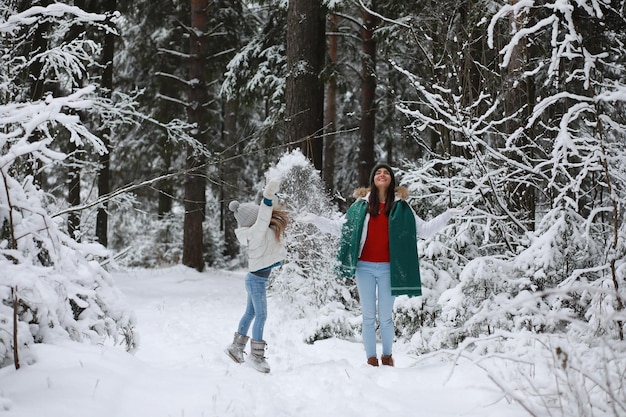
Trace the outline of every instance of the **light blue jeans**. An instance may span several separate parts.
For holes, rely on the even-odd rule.
[[[238,325],[238,333],[242,335],[246,336],[253,320],[254,324],[252,328],[252,339],[262,341],[263,337],[264,326],[267,318],[267,302],[266,291],[268,282],[268,278],[255,275],[249,271],[245,279],[245,286],[248,294],[247,299],[247,304],[246,309]]]
[[[391,296],[390,263],[385,263],[358,261],[356,268],[356,281],[363,315],[362,333],[363,341],[367,358],[377,356],[376,347],[376,316],[378,305],[378,318],[380,329],[383,355],[391,355],[393,342],[395,334],[392,314],[395,296]]]

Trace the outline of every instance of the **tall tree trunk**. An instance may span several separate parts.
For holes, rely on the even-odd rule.
[[[98,186],[98,192],[100,198],[110,193],[110,150],[111,152],[110,140],[111,130],[105,125],[100,134],[101,140],[108,151],[99,157]],[[107,90],[104,95],[107,99],[112,97],[113,83],[113,64],[115,35],[111,32],[106,32],[104,39],[102,62],[104,69],[102,76],[102,87]],[[102,245],[108,246],[108,203],[104,202],[97,212],[96,227],[96,236]],[[103,0],[104,11],[107,15],[107,25],[114,26],[112,19],[116,10],[116,0]]]
[[[529,102],[528,86],[523,74],[528,58],[528,53],[525,41],[520,39],[516,45],[511,56],[508,68],[507,89],[507,99],[505,103],[505,110],[507,117],[518,111],[523,112],[516,117],[508,119],[505,128],[507,134],[511,134],[521,127],[522,120],[526,120],[530,103]],[[535,193],[531,183],[522,180],[510,182],[509,199],[513,211],[521,212],[527,229],[534,230],[535,208]],[[521,153],[526,152],[533,152],[527,132],[522,132],[514,142],[514,151],[509,153],[508,157],[519,162],[524,162]],[[524,14],[516,14],[511,17],[512,30],[516,31],[525,26],[524,22],[528,17]],[[534,159],[532,154],[527,156],[530,161]],[[515,4],[519,0],[512,0],[511,4]]]
[[[67,199],[69,206],[78,206],[80,203],[80,197],[81,185],[80,181],[81,177],[78,148],[76,144],[71,143],[71,149],[69,161],[68,182],[68,192]],[[67,225],[68,229],[68,234],[73,238],[80,242],[80,214],[77,212],[73,212],[68,215]]]
[[[386,109],[384,119],[382,123],[384,126],[388,126],[388,131],[384,134],[384,142],[383,144],[386,156],[386,160],[389,164],[394,165],[394,143],[400,135],[396,135],[396,130],[389,128],[389,126],[393,126],[397,127],[396,119],[397,121],[396,106],[396,98],[395,91],[399,90],[395,87],[399,84],[398,79],[398,74],[391,63],[392,62],[388,62],[386,71],[387,75],[387,85],[386,92],[384,96]]]
[[[206,136],[208,121],[205,105],[208,101],[208,92],[206,86],[206,75],[207,41],[206,35],[209,9],[208,0],[191,0],[191,17],[190,46],[189,79],[194,81],[190,83],[188,91],[188,101],[187,112],[189,121],[195,124],[194,135],[196,140],[203,145],[207,145]],[[200,271],[204,271],[203,242],[203,223],[205,215],[206,196],[205,192],[206,182],[206,157],[188,144],[187,149],[184,204],[185,208],[183,246],[183,264]]]
[[[161,220],[172,211],[174,194],[176,185],[176,180],[169,178],[156,184],[158,191],[158,216]],[[173,166],[175,155],[178,155],[178,150],[173,142],[169,140],[167,134],[161,133],[159,136],[160,145],[159,150],[161,165],[161,175],[172,173],[175,169]],[[164,97],[176,97],[180,94],[180,90],[184,84],[172,82],[170,78],[158,77],[158,87],[159,93]],[[156,105],[156,118],[159,120],[170,120],[176,117],[180,117],[173,107],[161,104]],[[166,65],[162,62],[163,68],[169,68],[170,64]]]
[[[462,107],[467,108],[472,107],[474,114],[484,114],[487,110],[487,104],[482,104],[476,107],[475,102],[480,96],[481,90],[485,88],[485,79],[481,71],[490,66],[485,60],[485,51],[487,47],[483,28],[476,24],[476,0],[471,0],[462,3],[459,9],[459,25],[464,28],[470,28],[465,32],[467,37],[463,42],[465,45],[462,50],[463,55],[461,71],[459,71],[459,83],[463,92],[461,99]],[[471,153],[468,148],[451,145],[451,156],[464,156],[471,159]]]
[[[45,85],[45,78],[42,73],[43,68],[43,64],[42,60],[37,59],[30,62],[29,72],[31,77],[32,83],[30,86],[30,92],[31,100],[35,101],[40,100],[43,96]],[[50,23],[40,22],[35,31],[32,38],[32,50],[33,54],[40,54],[47,50],[48,50],[48,41],[47,35],[50,29]],[[43,7],[47,7],[50,3],[50,0],[45,0],[36,5]]]
[[[290,144],[298,143],[302,151],[313,163],[316,169],[322,170],[323,133],[323,97],[324,93],[323,84],[319,77],[324,64],[325,41],[325,15],[320,0],[291,0],[288,5],[286,50],[287,62],[287,76],[285,90],[285,141]]]
[[[159,192],[158,193],[158,218],[162,219],[172,211],[172,197],[174,193],[174,189],[173,180],[169,178],[163,181],[162,181],[157,184]],[[166,135],[161,138],[161,145],[159,149],[161,160],[163,165],[161,174],[163,175],[171,173],[172,169],[172,158],[173,148],[172,144],[168,139]]]
[[[375,163],[374,156],[374,149],[376,106],[375,102],[376,76],[376,42],[373,36],[375,28],[378,22],[377,18],[366,10],[362,8],[362,24],[361,28],[362,50],[363,54],[362,61],[361,88],[361,113],[360,132],[359,155],[359,184],[363,186],[368,186],[370,172]]]
[[[326,95],[324,117],[324,145],[323,178],[326,188],[332,194],[334,190],[335,150],[335,140],[337,117],[337,80],[335,74],[337,62],[337,36],[333,34],[337,32],[337,24],[338,18],[335,14],[329,16],[329,23],[328,27],[330,34],[328,37],[328,63],[331,70],[326,89]]]
[[[68,188],[67,197],[67,201],[70,207],[79,205],[81,201],[80,195],[81,191],[81,154],[78,152],[79,148],[74,142],[70,142],[69,163],[67,182]],[[68,214],[67,226],[68,228],[68,234],[77,241],[81,240],[80,234],[81,218],[79,212],[72,212]],[[67,36],[69,40],[76,39],[84,29],[84,25],[76,24],[70,30]],[[75,0],[74,5],[80,9],[85,10],[85,0]],[[77,80],[82,85],[86,74],[82,75],[83,80]],[[84,115],[85,119],[88,116]]]
[[[43,98],[46,87],[46,78],[42,71],[44,70],[42,60],[36,59],[32,59],[29,68],[29,74],[31,82],[30,87],[30,96],[32,101],[37,101]],[[48,50],[48,39],[50,28],[50,22],[42,21],[38,23],[32,38],[31,55],[41,54]],[[36,183],[40,186],[44,183],[43,172],[40,168],[42,164],[38,159],[26,165],[26,173],[33,176]],[[22,5],[25,10],[30,7],[36,6],[47,7],[52,2],[49,0],[43,0],[40,2],[29,1]],[[38,140],[41,135],[39,131],[34,131],[30,140],[34,142]]]
[[[226,183],[221,183],[221,215],[225,241],[225,255],[234,258],[239,252],[239,246],[234,231],[236,227],[236,221],[233,215],[228,208],[230,201],[237,199],[237,192],[239,183],[240,161],[233,159],[237,152],[237,119],[238,103],[234,100],[228,100],[224,106],[224,124],[222,132],[223,142],[225,148],[224,155],[225,159],[221,165],[222,172],[220,177],[225,179]]]
[[[18,324],[19,323],[18,318],[19,301],[18,299],[17,286],[11,288],[12,297],[13,317],[13,347],[14,365],[16,370],[20,370],[19,349]]]
[[[465,41],[465,46],[463,50],[462,70],[459,74],[459,82],[464,93],[461,98],[463,106],[467,107],[473,104],[475,99],[480,96],[481,86],[483,80],[479,69],[487,64],[484,63],[479,66],[479,61],[484,55],[484,30],[479,27],[472,19],[473,8],[476,7],[473,0],[460,4],[459,11],[459,24],[463,27],[469,28],[466,33],[468,37]]]

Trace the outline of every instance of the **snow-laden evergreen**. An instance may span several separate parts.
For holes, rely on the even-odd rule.
[[[511,38],[500,49],[502,68],[514,67],[511,56],[522,53],[530,43],[550,45],[545,55],[538,55],[517,81],[534,83],[536,99],[535,107],[507,109],[510,90],[495,98],[487,89],[469,102],[463,91],[448,84],[438,85],[398,67],[416,89],[421,101],[403,103],[398,108],[413,120],[414,131],[432,130],[462,149],[467,158],[429,158],[420,166],[408,166],[406,177],[416,181],[417,200],[436,205],[437,199],[460,197],[473,206],[462,224],[440,237],[449,251],[443,259],[457,259],[458,265],[441,269],[451,274],[451,282],[443,274],[443,285],[433,287],[437,315],[430,325],[413,336],[423,351],[457,346],[464,356],[501,358],[501,365],[485,367],[501,388],[534,415],[623,415],[626,405],[626,391],[619,375],[626,361],[624,345],[626,287],[623,202],[626,198],[623,108],[625,103],[623,78],[623,45],[618,34],[607,33],[602,41],[613,46],[598,52],[598,39],[575,23],[574,12],[584,14],[595,23],[606,17],[597,3],[560,1],[537,5],[525,2],[504,5],[494,15],[487,29],[490,41],[502,38],[501,26]],[[533,193],[533,206],[518,205],[519,190],[526,190],[523,199]],[[521,126],[508,136],[501,127],[514,120]],[[550,376],[548,384],[537,384],[537,372]]]
[[[352,337],[360,325],[359,316],[354,314],[358,309],[355,282],[348,280],[338,280],[336,274],[337,262],[335,258],[338,245],[337,239],[319,231],[316,226],[296,220],[303,213],[314,213],[329,218],[337,217],[341,215],[331,204],[318,172],[298,149],[284,155],[267,173],[268,178],[281,178],[281,186],[279,194],[291,214],[291,220],[287,232],[286,243],[288,258],[281,269],[272,276],[270,291],[290,308],[295,318],[315,316],[315,320],[311,320],[303,331],[303,340],[309,343],[332,337]]]
[[[42,190],[41,180],[47,169],[62,162],[67,156],[62,150],[67,141],[96,153],[107,152],[101,140],[90,132],[81,121],[79,114],[89,111],[97,88],[92,85],[81,88],[71,88],[74,71],[82,71],[90,61],[89,52],[94,46],[89,42],[78,45],[63,44],[47,53],[32,58],[40,60],[47,73],[67,82],[71,90],[65,95],[48,94],[41,100],[27,101],[27,93],[12,89],[11,81],[21,76],[22,67],[16,65],[25,36],[36,22],[57,22],[62,31],[74,22],[100,22],[103,16],[84,13],[76,8],[55,4],[46,8],[36,7],[24,13],[12,15],[0,25],[0,31],[9,42],[4,42],[0,62],[9,72],[4,72],[3,97],[10,97],[9,101],[0,103],[0,178],[2,185],[0,195],[0,269],[2,276],[0,291],[3,302],[0,306],[0,362],[3,366],[14,361],[16,367],[32,360],[28,348],[33,343],[49,343],[64,339],[82,341],[124,343],[130,350],[135,346],[133,314],[124,303],[123,297],[99,262],[108,257],[107,250],[98,244],[78,241],[66,233],[63,217],[53,215],[62,203]]]

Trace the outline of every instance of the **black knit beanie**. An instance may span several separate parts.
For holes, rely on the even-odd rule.
[[[380,162],[375,165],[371,172],[370,177],[370,185],[373,184],[375,174],[378,169],[383,168],[387,169],[391,176],[391,186],[392,191],[395,187],[396,183],[394,172],[389,164]]]

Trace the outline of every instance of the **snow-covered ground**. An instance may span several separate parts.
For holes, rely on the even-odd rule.
[[[201,273],[183,267],[135,271],[112,274],[136,314],[140,347],[133,356],[121,348],[65,342],[59,345],[35,345],[36,362],[17,371],[11,366],[0,369],[0,415],[8,417],[196,417],[224,416],[311,417],[329,416],[356,417],[407,416],[450,417],[519,417],[527,415],[520,407],[507,401],[478,367],[462,360],[455,365],[440,355],[420,357],[409,354],[397,343],[394,352],[396,367],[370,367],[365,364],[364,351],[359,340],[349,341],[333,339],[307,344],[303,342],[301,334],[302,323],[287,316],[287,312],[270,297],[265,335],[268,345],[267,358],[272,369],[270,374],[261,374],[247,364],[237,365],[225,355],[224,349],[230,342],[245,304],[244,271],[211,270]]]

